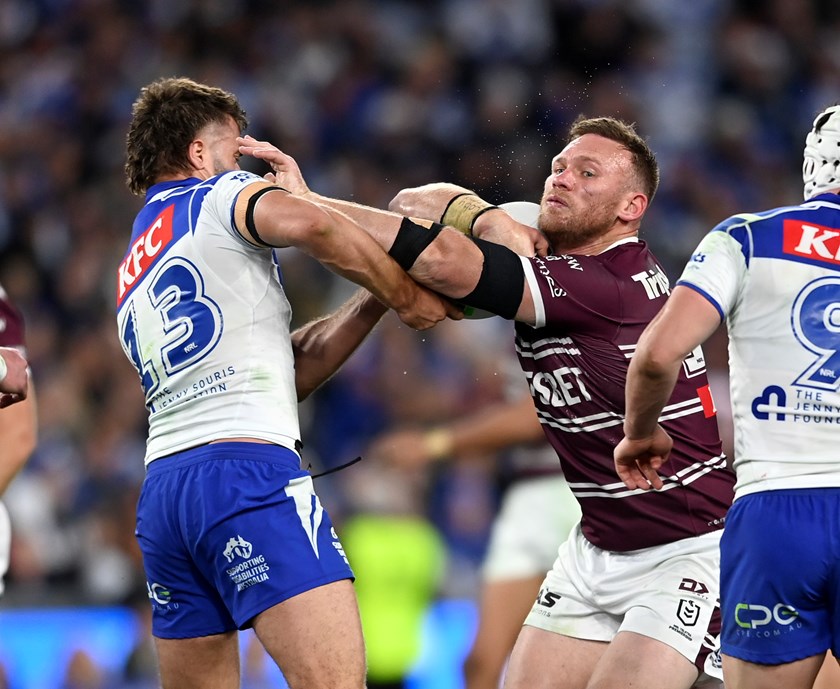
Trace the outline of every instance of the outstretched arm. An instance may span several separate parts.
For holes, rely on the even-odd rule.
[[[520,399],[510,402],[497,404],[481,409],[474,413],[427,430],[417,429],[401,429],[380,436],[371,446],[370,453],[391,463],[409,468],[426,465],[434,461],[467,453],[493,453],[513,446],[531,444],[546,440],[530,396],[524,395]]]
[[[434,293],[416,283],[399,266],[365,231],[344,214],[295,196],[269,183],[256,183],[248,186],[238,195],[234,215],[235,226],[245,240],[257,246],[270,247],[295,246],[320,262],[333,272],[366,288],[378,299],[394,310],[405,323],[416,329],[427,329],[448,316],[459,318],[458,310]]]
[[[304,399],[333,375],[362,342],[387,311],[386,307],[364,289],[358,291],[336,311],[296,329],[291,336],[295,362],[295,381],[299,401]]]
[[[453,227],[463,233],[502,245],[523,256],[546,255],[549,247],[546,238],[535,228],[517,221],[503,210],[479,197],[473,192],[457,185],[446,183],[434,183],[424,186],[402,190],[389,204],[389,210],[403,216],[428,220]],[[319,196],[309,189],[295,160],[268,142],[258,141],[249,136],[239,138],[241,153],[259,158],[269,163],[274,171],[265,177],[298,196],[308,197],[344,212],[358,222],[363,222],[364,215],[359,215],[363,209],[371,209],[350,202]]]
[[[482,199],[469,189],[450,183],[432,183],[422,186],[401,190],[389,204],[389,209],[406,216],[423,218],[451,226],[467,234],[505,246],[523,256],[547,255],[548,243],[544,236],[537,230],[516,220],[504,210]]]
[[[659,415],[672,394],[683,360],[715,331],[720,324],[719,314],[712,304],[696,291],[688,287],[677,285],[662,309],[647,327],[640,338],[629,367],[625,392],[626,414],[624,425],[625,438],[618,444],[614,452],[615,465],[619,476],[628,488],[662,488],[663,482],[656,472],[667,459],[672,445],[671,439],[658,424]]]
[[[423,243],[419,252],[404,266],[413,279],[436,292],[471,305],[526,322],[535,323],[534,304],[518,258],[508,250],[494,244],[471,239],[460,232],[444,226],[428,244]],[[309,191],[294,160],[271,145],[242,138],[240,142],[240,151],[244,154],[255,155],[270,162],[274,171],[270,178],[292,192],[333,211],[339,210],[358,224],[385,249],[394,252],[395,244],[417,246],[418,234],[423,239],[424,233],[411,222],[406,228],[406,219],[398,214],[321,196]],[[496,290],[508,290],[505,301],[507,305],[514,304],[504,313],[494,308],[495,303],[476,303],[476,290],[479,285],[490,285]],[[504,267],[484,265],[489,253],[501,259]],[[518,270],[513,282],[507,278]]]

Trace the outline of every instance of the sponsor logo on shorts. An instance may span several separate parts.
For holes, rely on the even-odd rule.
[[[156,613],[165,615],[172,614],[180,608],[179,603],[173,600],[173,596],[170,588],[159,583],[146,581],[147,592],[152,608]]]
[[[709,653],[705,661],[704,670],[709,675],[716,677],[718,676],[718,672],[722,671],[722,659],[720,650],[718,649]]]
[[[678,586],[679,590],[690,592],[705,598],[709,590],[705,583],[688,578],[683,578]]]
[[[349,566],[350,564],[342,545],[339,540],[336,532],[334,528],[331,528],[332,543],[337,553],[341,556],[345,563]]]
[[[681,597],[678,602],[676,610],[677,623],[670,625],[669,630],[678,634],[689,641],[694,641],[695,633],[688,628],[696,626],[700,620],[703,609],[702,601],[709,601],[709,587],[703,582],[690,578],[684,577],[677,586],[678,590],[692,594],[692,597]]]
[[[756,629],[773,623],[785,627],[796,622],[800,613],[792,606],[781,603],[775,604],[772,608],[758,604],[738,603],[735,608],[734,618],[737,625],[745,629]]]
[[[147,581],[147,591],[149,599],[153,601],[154,604],[165,606],[169,605],[171,601],[172,595],[170,590],[164,586],[158,583],[151,583]]]
[[[253,549],[252,544],[244,539],[239,535],[238,535],[229,539],[223,552],[224,555],[228,562],[232,562],[236,556],[245,559],[250,557]]]
[[[722,681],[723,680],[722,669],[722,661],[719,636],[714,636],[707,634],[704,639],[701,647],[708,650],[708,654],[705,659],[703,669],[705,674]]]
[[[556,603],[556,602],[562,598],[561,594],[553,592],[546,588],[542,588],[539,593],[536,602],[539,605],[546,608],[552,608]]]
[[[236,585],[237,591],[241,591],[257,584],[268,580],[270,567],[262,554],[253,556],[253,545],[239,535],[229,539],[224,550],[223,554],[229,563],[238,558],[244,560],[224,570],[232,582]]]
[[[695,626],[698,621],[701,608],[696,601],[685,599],[680,599],[677,610],[677,618],[683,624],[688,627]]]

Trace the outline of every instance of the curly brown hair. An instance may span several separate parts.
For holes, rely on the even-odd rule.
[[[125,170],[128,188],[134,194],[143,195],[162,175],[175,174],[188,168],[188,147],[200,130],[209,124],[224,122],[227,117],[232,117],[242,132],[247,125],[247,116],[234,95],[219,88],[208,86],[183,77],[160,79],[142,88],[132,108],[132,117],[126,141],[126,159]]]
[[[654,153],[647,143],[636,131],[634,125],[611,117],[605,117],[587,118],[581,115],[572,124],[570,128],[567,143],[586,134],[595,134],[614,141],[626,148],[631,153],[633,166],[637,173],[649,202],[653,199],[659,184],[659,167]]]

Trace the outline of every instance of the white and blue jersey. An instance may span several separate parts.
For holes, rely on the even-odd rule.
[[[283,288],[274,251],[249,245],[234,227],[234,209],[239,192],[262,178],[247,172],[233,171],[202,181],[195,178],[153,185],[135,222],[129,247],[118,269],[117,312],[120,341],[141,377],[150,423],[146,457],[147,471],[137,507],[136,537],[142,553],[153,617],[153,635],[162,638],[199,637],[248,627],[259,613],[304,591],[353,576],[331,522],[315,494],[310,474],[301,468],[295,445],[300,436],[290,331],[291,309]],[[257,439],[267,443],[210,441],[238,438]]]
[[[705,296],[726,320],[729,337],[730,379],[735,435],[736,499],[754,492],[785,489],[840,487],[840,285],[840,195],[822,194],[798,206],[784,207],[753,214],[737,214],[718,225],[702,240],[677,284],[689,286]]]
[[[117,271],[117,302],[119,339],[141,378],[150,420],[146,462],[221,438],[242,437],[261,439],[293,449],[300,436],[290,334],[291,308],[284,292],[274,252],[248,244],[233,226],[233,209],[238,195],[246,186],[264,180],[255,174],[236,170],[202,181],[194,178],[157,184],[148,191],[145,206],[136,218],[128,250]]]

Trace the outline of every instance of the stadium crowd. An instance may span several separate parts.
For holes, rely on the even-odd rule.
[[[39,393],[39,444],[33,457],[4,497],[16,529],[4,604],[126,604],[146,594],[133,533],[135,503],[142,478],[146,418],[135,374],[120,351],[114,319],[115,272],[140,200],[128,194],[123,178],[124,139],[132,101],[139,87],[160,76],[183,75],[237,92],[251,120],[250,134],[277,143],[297,159],[313,190],[383,208],[401,188],[442,180],[457,182],[497,202],[534,199],[559,144],[557,137],[578,114],[613,115],[636,123],[660,158],[662,183],[643,230],[673,280],[705,231],[732,213],[801,201],[801,133],[819,109],[840,99],[840,6],[832,0],[695,0],[689,4],[660,0],[153,0],[5,0],[0,15],[0,281],[26,318],[29,357]],[[449,323],[419,335],[389,316],[342,371],[302,407],[304,457],[316,471],[332,468],[361,454],[372,437],[392,426],[439,421],[502,398],[505,380],[497,364],[512,341],[510,325],[495,320]],[[464,461],[440,466],[426,482],[425,516],[440,530],[450,557],[440,595],[471,596],[493,512],[499,471],[490,463]],[[291,249],[281,257],[299,324],[338,304],[351,287]],[[318,480],[320,494],[337,522],[376,503],[377,495],[361,496],[349,468]],[[707,348],[708,362],[724,377],[726,353],[720,338]],[[243,166],[262,174],[262,165],[252,160]]]

